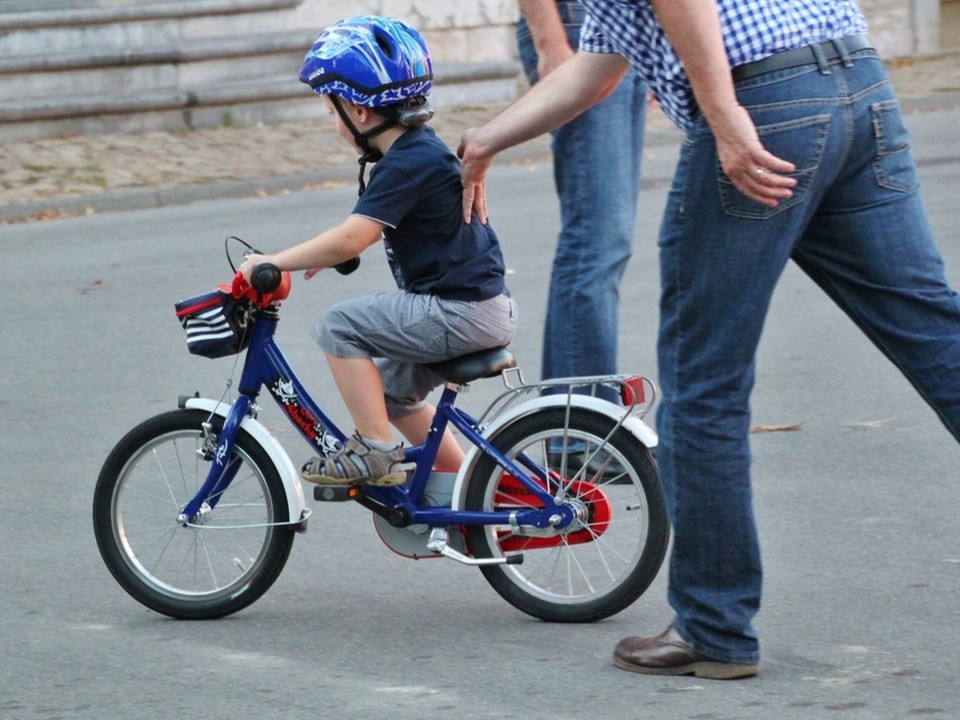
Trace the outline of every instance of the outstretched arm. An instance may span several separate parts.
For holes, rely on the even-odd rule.
[[[651,0],[658,18],[682,61],[698,104],[716,139],[718,155],[724,171],[737,188],[748,197],[767,206],[775,207],[780,200],[791,196],[795,180],[784,175],[795,170],[794,165],[771,154],[763,148],[754,125],[746,110],[737,102],[728,60],[724,46],[717,7],[715,0]]]
[[[485,192],[485,179],[494,156],[499,152],[550,131],[564,124],[606,97],[612,91],[630,66],[623,57],[615,54],[601,54],[578,51],[499,115],[479,128],[471,128],[463,134],[458,152],[462,161],[463,213],[465,222],[469,222],[474,211],[482,223],[487,221],[487,208]]]
[[[379,240],[384,226],[379,222],[357,215],[352,215],[339,225],[330,229],[313,238],[271,256],[261,255],[250,255],[239,269],[248,281],[255,266],[263,262],[271,262],[283,271],[306,270],[305,278],[309,279],[322,269],[331,267],[358,256],[368,247]]]

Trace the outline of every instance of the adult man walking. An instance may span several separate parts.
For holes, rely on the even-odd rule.
[[[760,646],[752,621],[760,606],[762,572],[750,484],[749,409],[756,349],[772,292],[788,259],[793,259],[849,316],[920,392],[955,438],[960,439],[960,298],[947,284],[919,195],[915,167],[897,100],[884,67],[866,37],[866,23],[854,0],[771,2],[747,0],[583,0],[587,14],[578,54],[491,122],[463,134],[464,213],[487,213],[483,179],[495,153],[569,120],[604,96],[632,64],[649,82],[662,108],[686,133],[661,228],[661,314],[658,347],[659,377],[663,392],[657,418],[661,441],[657,456],[674,530],[668,593],[675,616],[661,636],[623,639],[613,652],[616,666],[641,673],[690,674],[712,678],[746,677],[759,672]]]

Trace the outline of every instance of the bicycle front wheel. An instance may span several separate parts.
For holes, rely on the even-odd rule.
[[[182,619],[207,619],[229,615],[253,603],[273,584],[287,560],[294,536],[281,477],[265,450],[241,429],[230,461],[237,470],[229,487],[188,523],[178,518],[185,505],[200,490],[211,464],[198,453],[204,443],[203,423],[210,419],[213,433],[220,433],[223,419],[198,410],[176,410],[147,420],[130,431],[111,452],[102,468],[95,490],[93,506],[94,531],[103,560],[118,583],[135,599],[159,613]]]
[[[523,564],[501,564],[480,566],[485,578],[502,597],[522,611],[543,620],[561,622],[593,622],[620,612],[640,597],[654,579],[662,563],[668,542],[669,526],[657,473],[650,452],[638,439],[607,416],[580,408],[548,408],[506,423],[489,441],[507,457],[523,466],[525,459],[552,470],[550,480],[539,478],[555,497],[559,487],[579,519],[565,529],[545,532],[507,526],[469,526],[468,531],[471,552],[478,558],[500,558],[522,552]],[[487,456],[482,456],[470,478],[465,501],[469,510],[514,510],[542,506],[541,502]]]

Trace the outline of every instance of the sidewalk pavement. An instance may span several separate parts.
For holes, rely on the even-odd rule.
[[[44,139],[0,146],[0,224],[49,220],[69,216],[175,204],[225,197],[261,196],[286,192],[319,190],[356,183],[358,168],[356,157],[335,132],[332,122],[311,121],[131,135],[82,136]],[[887,64],[906,113],[960,106],[960,50],[932,57],[901,60]],[[480,124],[502,110],[507,104],[439,108],[432,124],[449,146],[456,148],[463,129]],[[549,138],[544,136],[501,154],[498,162],[538,162],[550,159]],[[652,109],[648,118],[646,144],[652,146],[678,143],[681,136],[659,110]]]

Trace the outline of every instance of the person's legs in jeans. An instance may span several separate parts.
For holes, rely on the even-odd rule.
[[[942,260],[926,233],[919,198],[912,197],[885,209],[885,213],[865,212],[869,219],[861,223],[856,215],[834,216],[820,223],[807,234],[794,259],[898,368],[936,413],[949,432],[960,442],[960,301],[944,280]],[[858,265],[880,241],[890,252],[887,257],[898,262],[884,263],[880,254],[866,267]],[[899,223],[910,216],[921,218],[922,225],[914,232]],[[888,229],[899,226],[905,233],[898,238]],[[906,239],[910,240],[899,249],[889,247]]]
[[[720,169],[712,134],[702,121],[686,138],[666,208],[660,240],[662,296],[658,360],[662,396],[657,418],[660,441],[657,458],[674,532],[668,598],[676,614],[673,622],[681,637],[706,656],[725,662],[752,664],[759,660],[759,642],[752,624],[761,603],[762,574],[758,535],[753,511],[748,438],[755,355],[772,292],[796,244],[833,179],[833,167],[843,164],[845,122],[835,77],[823,76],[815,68],[786,73],[778,83],[765,76],[738,93],[742,104],[750,110],[767,150],[793,161],[798,168],[793,198],[770,210],[747,199],[732,186]]]
[[[616,373],[617,353],[619,285],[631,252],[635,228],[646,105],[647,87],[634,72],[630,70],[610,97],[553,133],[554,173],[561,213],[561,229],[551,275],[543,337],[542,375],[543,379]],[[536,82],[536,54],[529,34],[521,23],[517,32],[521,58],[531,82]],[[579,35],[579,23],[566,24],[570,45],[575,48]]]
[[[853,67],[787,71],[738,84],[738,97],[753,117],[766,148],[796,163],[798,184],[792,199],[773,212],[745,200],[721,175],[707,180],[702,169],[718,167],[711,140],[694,131],[683,148],[661,235],[662,298],[659,355],[663,401],[658,412],[659,464],[675,533],[670,568],[669,599],[676,613],[674,623],[681,636],[706,656],[730,662],[757,662],[760,648],[751,622],[759,607],[762,581],[758,541],[750,496],[748,431],[754,355],[770,294],[788,253],[805,269],[909,377],[957,435],[960,315],[955,294],[945,285],[940,258],[932,243],[919,199],[913,194],[912,160],[897,151],[902,133],[889,90],[879,61],[867,51],[854,58]]]
[[[794,259],[901,371],[936,412],[949,431],[960,441],[960,297],[946,283],[942,258],[933,240],[920,196],[915,167],[909,150],[908,137],[890,86],[875,87],[882,69],[863,60],[844,73],[854,88],[875,86],[869,94],[859,97],[854,118],[858,127],[849,156],[860,160],[849,165],[823,203],[794,255]]]
[[[772,292],[790,253],[789,229],[785,229],[779,241],[758,243],[748,228],[754,221],[745,220],[726,226],[732,230],[721,234],[708,221],[707,203],[685,204],[684,191],[702,192],[697,183],[682,181],[702,174],[702,158],[710,153],[684,148],[667,210],[669,217],[660,238],[662,286],[658,363],[661,398],[657,413],[658,465],[673,530],[668,598],[675,612],[674,626],[697,651],[717,660],[738,663],[757,663],[760,647],[751,622],[759,608],[762,576],[758,534],[753,514],[748,437],[750,419],[749,396],[753,386],[755,353]]]

